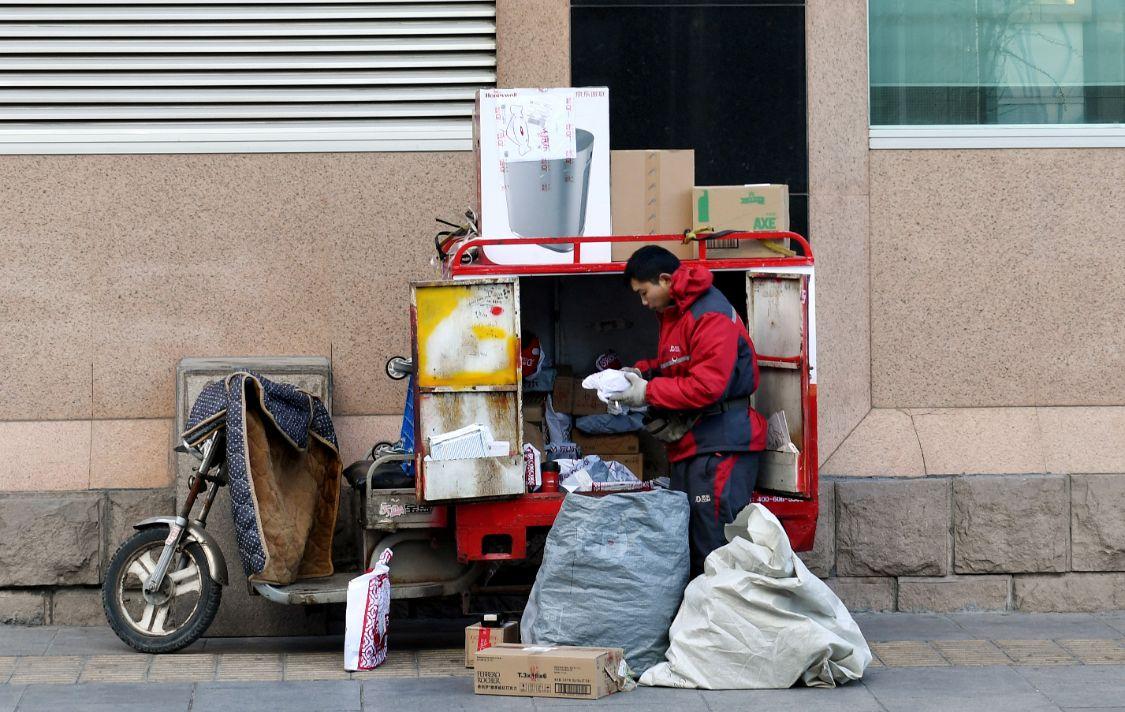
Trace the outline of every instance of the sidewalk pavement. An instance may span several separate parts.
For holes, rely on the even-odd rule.
[[[876,712],[944,710],[1002,712],[1036,712],[1086,710],[1125,712],[1125,614],[960,614],[954,615],[856,614],[876,658],[861,682],[832,690],[697,691],[642,688],[594,702],[474,696],[470,670],[463,668],[463,652],[449,630],[420,635],[416,629],[396,642],[392,621],[392,651],[385,665],[370,673],[343,672],[341,636],[286,638],[208,638],[175,655],[151,656],[131,652],[106,628],[0,627],[0,712],[47,710],[194,710],[198,711],[379,710],[436,712],[445,709],[524,710],[563,707],[574,709],[610,707],[693,710],[812,710]]]

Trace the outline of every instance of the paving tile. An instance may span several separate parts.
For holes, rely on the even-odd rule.
[[[18,658],[14,656],[6,656],[4,657],[0,657],[0,684],[7,683],[16,666]]]
[[[872,693],[862,685],[855,683],[831,689],[797,687],[787,690],[703,691],[699,694],[710,710],[735,710],[739,709],[804,712],[811,709],[820,712],[867,712],[880,712],[882,708]],[[667,709],[671,710],[692,709],[687,698],[669,698],[668,693],[675,691],[659,689],[647,700],[638,700],[638,704],[646,704],[652,709]],[[628,702],[633,693],[622,695],[622,702]],[[544,706],[540,700],[536,700],[537,709]],[[619,696],[614,694],[608,700]]]
[[[219,656],[202,653],[189,653],[157,656],[153,659],[148,676],[148,682],[201,682],[213,680]]]
[[[310,636],[243,637],[239,638],[224,637],[220,638],[207,638],[201,641],[206,653],[237,653],[252,654],[268,652],[273,653],[319,653],[340,651],[342,659],[343,635],[317,635]]]
[[[0,688],[0,712],[14,712],[22,696],[25,692],[27,686],[20,686],[2,685]]]
[[[134,654],[127,655],[92,656],[87,659],[78,682],[85,683],[111,682],[118,683],[141,683],[145,682],[153,656],[149,655]]]
[[[1014,669],[1037,689],[1060,707],[1095,707],[1120,705],[1125,697],[1125,666],[1100,666],[1053,667],[1022,667]]]
[[[1095,619],[1099,622],[1103,624],[1111,627],[1125,636],[1125,613],[1110,613],[1108,614],[1101,614],[1095,615]]]
[[[474,695],[472,678],[449,676],[408,679],[387,677],[379,679],[368,679],[363,682],[363,693],[364,709],[382,712],[434,712],[454,709],[490,712],[524,711],[539,708],[549,701],[540,698],[534,699],[522,697]],[[583,708],[593,705],[600,707],[619,695],[612,695],[596,702],[585,701]]]
[[[858,613],[853,616],[868,641],[940,640],[953,639],[971,639],[977,636],[951,620],[949,616],[930,614],[893,613],[883,614],[866,614]]]
[[[136,654],[133,650],[116,636],[110,628],[104,627],[66,627],[60,628],[45,651],[44,655],[93,655],[116,654]]]
[[[1045,698],[1038,696],[1035,687],[1011,667],[1003,666],[986,667],[902,668],[886,668],[864,678],[864,684],[888,710],[943,710],[956,709],[961,712],[966,709],[999,710],[1018,710],[1022,708],[1007,701],[1015,700],[1031,709],[1054,709]]]
[[[925,641],[888,641],[870,643],[871,647],[887,667],[933,667],[946,666],[950,664],[938,651]]]
[[[285,655],[284,678],[287,681],[328,680],[343,680],[350,679],[350,674],[343,667],[343,655],[341,651],[334,653],[290,653]]]
[[[418,664],[415,651],[390,651],[388,655],[386,661],[376,669],[367,671],[360,671],[352,673],[353,678],[361,680],[372,678],[393,677],[418,677]]]
[[[1090,640],[1063,639],[1055,641],[1084,664],[1091,665],[1118,664],[1125,664],[1125,640],[1104,640],[1100,639]]]
[[[150,712],[155,709],[164,712],[182,712],[191,708],[192,684],[170,684],[157,687],[147,684],[89,684],[67,686],[61,685],[29,686],[19,704],[19,712],[57,712],[61,710],[81,710],[85,712]]]
[[[82,669],[83,659],[77,656],[54,656],[52,657],[23,657],[18,660],[9,682],[14,685],[21,684],[31,685],[42,684],[72,684],[76,682]]]
[[[1014,640],[1019,639],[1030,639],[1034,640],[1066,638],[1122,638],[1122,633],[1097,616],[1081,613],[966,613],[962,614],[947,614],[947,618],[958,624],[973,638]]]
[[[1073,665],[1078,664],[1078,660],[1052,640],[995,640],[996,644],[1018,665]]]
[[[933,641],[932,645],[954,666],[971,666],[1008,665],[1013,662],[1008,656],[990,641],[980,640],[965,640],[961,641]]]
[[[277,682],[267,685],[251,682],[218,682],[197,684],[192,706],[194,710],[252,712],[258,710],[265,712],[306,712],[313,709],[323,712],[357,712],[362,709],[361,694],[361,684],[353,681]]]
[[[419,676],[444,676],[448,675],[465,676],[473,676],[473,670],[465,667],[465,654],[463,648],[451,649],[427,650],[417,652]]]
[[[245,681],[250,682],[281,681],[283,673],[283,663],[281,654],[272,653],[250,654],[230,653],[220,655],[216,680],[221,681]]]
[[[9,656],[43,655],[58,631],[57,627],[29,627],[0,625],[0,651]]]

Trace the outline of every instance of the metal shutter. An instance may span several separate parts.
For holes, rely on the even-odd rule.
[[[108,153],[415,150],[470,150],[474,92],[496,82],[495,3],[482,1],[392,0],[195,0],[189,4],[163,0],[72,0],[65,4],[32,0],[0,0],[0,153]]]

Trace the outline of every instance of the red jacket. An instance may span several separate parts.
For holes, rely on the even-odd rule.
[[[723,294],[714,287],[711,272],[698,266],[682,266],[672,275],[671,294],[674,304],[660,314],[660,332],[657,358],[639,361],[636,366],[649,381],[645,398],[653,408],[670,411],[699,411],[726,401],[748,397],[757,389],[759,377],[756,353],[741,318]],[[719,452],[741,452],[764,450],[766,441],[766,420],[751,407],[704,414],[686,436],[668,446],[669,460],[678,461],[700,454]]]

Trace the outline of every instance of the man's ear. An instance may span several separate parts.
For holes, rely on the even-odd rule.
[[[672,275],[668,273],[661,273],[658,277],[658,282],[661,286],[666,288],[670,286],[672,279]]]

